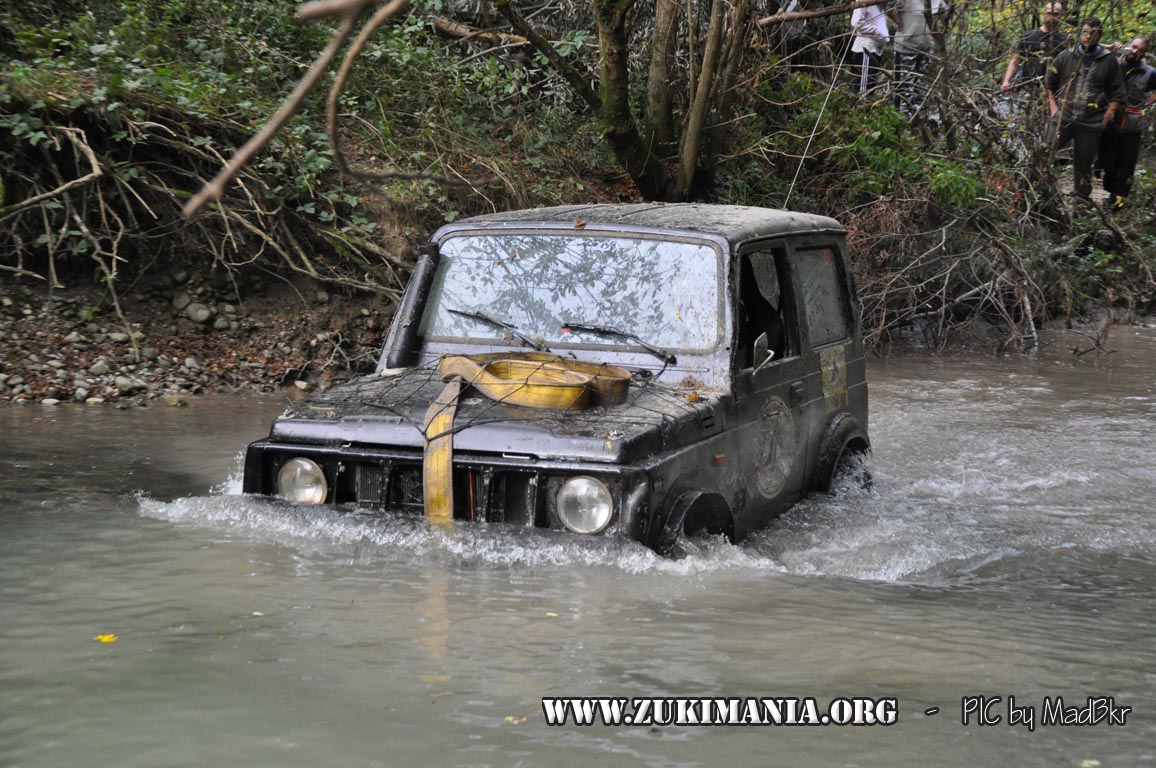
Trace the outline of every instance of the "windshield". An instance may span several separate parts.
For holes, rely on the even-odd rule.
[[[633,340],[565,327],[570,323],[618,329],[661,348],[685,351],[710,349],[717,344],[720,328],[719,252],[712,244],[627,237],[605,237],[576,234],[491,234],[453,237],[440,245],[440,261],[420,330],[427,339],[465,339],[488,342],[505,340],[514,345],[523,345],[510,330],[466,314],[479,312],[514,327],[523,335],[548,346],[587,345],[611,347],[637,347]]]

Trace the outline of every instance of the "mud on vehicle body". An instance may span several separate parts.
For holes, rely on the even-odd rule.
[[[701,530],[722,532],[735,541],[766,524],[811,489],[825,490],[845,458],[869,451],[864,353],[843,228],[830,218],[757,208],[685,204],[564,206],[489,215],[456,222],[439,230],[422,252],[392,325],[376,372],[298,404],[274,422],[270,435],[247,449],[244,491],[279,496],[295,503],[334,504],[422,514],[444,524],[460,520],[510,523],[587,534],[624,533],[663,553],[683,534]]]

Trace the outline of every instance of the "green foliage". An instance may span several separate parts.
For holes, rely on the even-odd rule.
[[[973,172],[969,172],[959,163],[948,161],[938,161],[932,166],[930,182],[932,195],[936,202],[943,206],[965,209],[975,206],[984,189],[983,181]]]

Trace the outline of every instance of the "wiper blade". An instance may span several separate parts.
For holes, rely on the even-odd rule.
[[[480,311],[467,312],[450,308],[446,308],[450,313],[484,322],[492,326],[506,330],[525,344],[539,351],[550,351],[545,344],[534,341],[518,330],[516,326],[512,324],[489,315]]]
[[[677,363],[677,359],[674,354],[657,346],[647,342],[635,335],[612,327],[568,322],[563,324],[563,327],[578,331],[583,331],[606,336],[612,336],[626,339],[634,342],[639,346],[659,358],[668,365],[673,365]]]

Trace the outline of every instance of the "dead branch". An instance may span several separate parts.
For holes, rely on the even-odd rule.
[[[87,142],[87,138],[81,129],[55,126],[52,129],[63,134],[80,152],[84,154],[90,165],[91,171],[84,176],[64,183],[52,190],[32,197],[15,204],[5,209],[0,209],[0,222],[26,209],[52,198],[57,197],[73,189],[90,183],[103,175],[103,171],[94,152]],[[55,146],[59,151],[59,143]]]
[[[529,44],[529,40],[521,36],[507,33],[487,31],[475,28],[463,23],[432,13],[425,13],[424,15],[431,20],[435,28],[442,33],[464,40],[475,39],[482,42],[505,47],[520,46]]]
[[[850,3],[811,10],[788,13],[779,13],[757,20],[758,27],[777,24],[791,21],[817,18],[846,13],[858,8],[881,4],[881,0],[858,0]]]
[[[526,37],[537,51],[543,54],[554,68],[570,85],[596,115],[601,109],[601,102],[588,80],[579,73],[563,58],[549,41],[530,26],[528,22],[514,10],[509,0],[495,0],[497,9],[519,33]]]
[[[190,219],[206,202],[219,200],[226,185],[236,174],[277,132],[300,106],[307,94],[320,79],[352,32],[357,22],[366,10],[380,0],[317,0],[299,7],[297,14],[299,20],[309,20],[330,16],[341,16],[341,25],[332,35],[328,44],[272,118],[232,157],[227,165],[198,193],[183,207],[183,215]],[[405,4],[405,0],[393,0],[387,7],[395,12]]]

